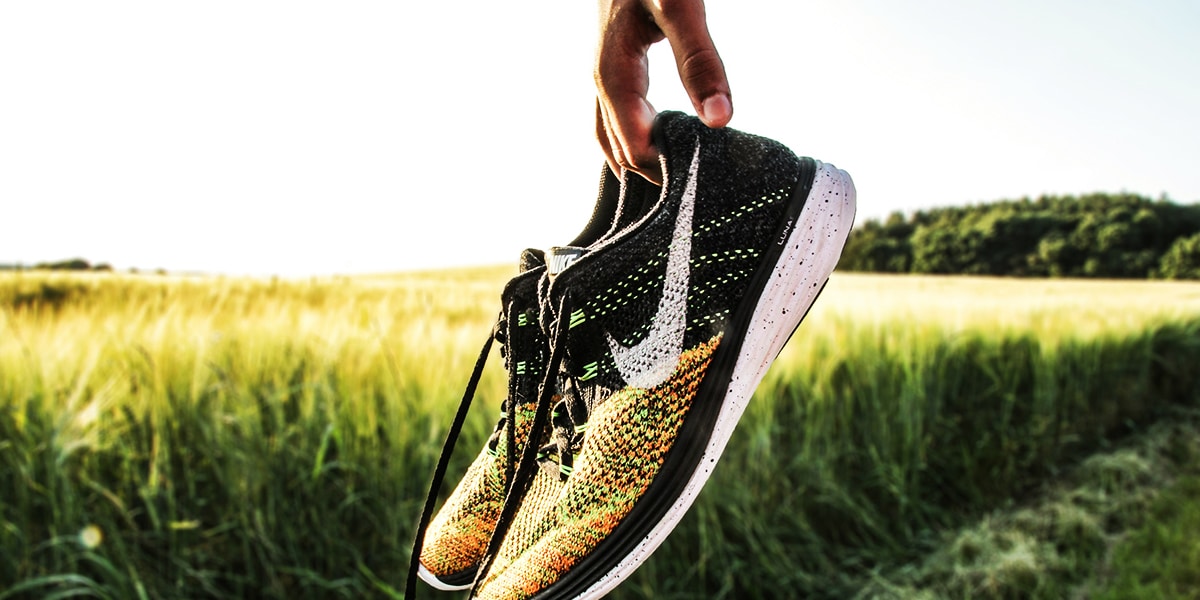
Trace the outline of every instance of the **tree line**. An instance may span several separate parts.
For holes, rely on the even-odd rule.
[[[65,271],[95,271],[110,272],[113,270],[112,266],[106,263],[99,263],[94,265],[82,258],[74,258],[60,261],[37,263],[31,266],[19,264],[0,264],[0,271],[48,270]]]
[[[1099,193],[1079,196],[1044,196],[1034,199],[1005,200],[971,206],[928,209],[908,214],[894,213],[883,220],[871,219],[858,225],[852,232],[839,265],[843,270],[900,273],[992,275],[1031,277],[1070,277],[1200,279],[1200,205],[1179,205],[1164,198],[1155,200],[1132,194]]]

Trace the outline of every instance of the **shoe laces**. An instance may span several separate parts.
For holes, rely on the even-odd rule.
[[[550,355],[538,390],[538,401],[530,428],[530,438],[518,457],[513,421],[516,408],[514,378],[509,378],[509,393],[504,402],[501,416],[488,440],[488,452],[497,453],[501,440],[505,443],[506,492],[502,510],[477,573],[471,596],[475,595],[493,561],[538,468],[556,471],[565,480],[573,470],[574,458],[586,428],[587,408],[575,391],[577,384],[572,376],[559,373],[565,358],[567,332],[570,322],[569,293],[564,295],[556,308],[547,298],[540,300],[539,325],[549,341]],[[507,347],[509,323],[502,312],[481,350],[446,438],[416,532],[405,597],[414,598],[420,554],[437,499],[437,493],[443,483],[453,449],[461,432],[493,342],[500,342],[506,368],[510,366]],[[534,436],[552,426],[550,438],[546,444],[537,447]]]
[[[562,391],[551,412],[550,421],[551,433],[549,441],[539,449],[536,459],[542,469],[564,481],[573,473],[575,459],[579,452],[587,425],[587,406],[575,391],[576,385],[574,377],[565,377],[562,383]]]
[[[564,434],[568,430],[574,431],[577,427],[575,419],[585,416],[586,411],[581,402],[569,400],[578,398],[577,394],[559,394],[559,377],[565,356],[567,332],[570,322],[570,292],[561,298],[557,307],[545,297],[540,301],[540,324],[550,343],[550,355],[538,393],[538,401],[530,431],[530,439],[513,468],[502,510],[478,571],[470,597],[474,597],[493,562],[539,466],[554,464],[560,475],[564,477],[572,471],[574,438]],[[534,442],[537,433],[545,430],[549,424],[554,427],[548,444],[539,447]],[[562,387],[571,386],[572,392],[574,384],[569,377]],[[565,458],[567,467],[565,474],[562,467]],[[510,453],[509,462],[516,458]]]
[[[448,430],[441,454],[437,463],[415,535],[406,587],[405,597],[414,599],[420,561],[420,554],[424,544],[426,530],[431,522],[439,491],[444,481],[451,457],[473,400],[493,343],[499,342],[506,369],[511,370],[511,357],[507,348],[510,330],[510,323],[506,316],[506,310],[502,310],[495,324],[480,351],[456,413]],[[500,438],[504,437],[508,458],[506,462],[506,483],[512,485],[515,465],[512,458],[515,453],[515,427],[509,424],[516,409],[515,378],[510,376],[508,393],[503,403],[501,415],[488,441],[487,450],[496,454]],[[507,431],[507,435],[502,436],[501,431]]]
[[[550,372],[557,374],[557,379],[545,378],[543,386],[555,383],[558,394],[552,397],[553,407],[550,413],[550,437],[546,444],[540,447],[535,458],[541,468],[565,481],[573,472],[575,459],[581,446],[589,414],[588,405],[583,401],[577,376],[561,366],[566,360],[564,352],[555,363],[549,365]],[[566,332],[571,326],[571,307],[565,293],[557,306],[549,299],[548,278],[540,291],[540,317],[546,332],[555,332],[550,343],[554,346],[565,345]]]

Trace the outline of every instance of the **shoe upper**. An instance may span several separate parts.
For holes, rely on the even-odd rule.
[[[726,330],[728,318],[745,294],[765,250],[775,242],[782,215],[801,173],[800,160],[790,150],[774,141],[728,129],[710,130],[694,118],[677,113],[663,113],[658,123],[658,138],[668,165],[665,175],[666,194],[636,229],[610,240],[580,257],[571,268],[556,277],[542,298],[543,324],[549,330],[556,319],[569,319],[565,339],[557,341],[566,345],[565,372],[602,394],[628,386],[645,387],[664,376],[650,377],[648,370],[663,367],[677,347],[692,348]],[[569,315],[555,314],[568,295]],[[641,342],[649,336],[651,342],[671,339],[671,346]],[[593,394],[585,400],[591,406],[599,401]],[[669,335],[664,330],[664,319],[673,328]],[[673,340],[682,332],[682,342]]]

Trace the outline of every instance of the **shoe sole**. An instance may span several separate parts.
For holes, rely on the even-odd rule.
[[[572,573],[538,597],[572,597],[578,600],[588,600],[603,596],[627,578],[662,544],[694,502],[715,467],[758,384],[817,298],[839,260],[854,219],[856,204],[855,188],[848,174],[832,165],[817,162],[812,182],[794,226],[787,226],[777,234],[782,250],[756,303],[726,384],[727,388],[707,444],[680,494],[652,527],[641,535],[641,541],[601,575],[585,568],[583,573]],[[604,549],[608,552],[621,552],[618,548]]]

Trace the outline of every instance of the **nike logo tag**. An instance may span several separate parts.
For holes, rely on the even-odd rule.
[[[565,247],[552,247],[546,255],[547,261],[547,273],[552,278],[556,276],[584,254],[585,248],[571,247],[567,246]]]
[[[689,286],[692,228],[700,148],[697,142],[670,243],[662,294],[648,334],[634,345],[624,346],[606,333],[607,340],[617,370],[630,387],[651,388],[664,383],[676,370],[682,353],[686,326],[687,300]]]

